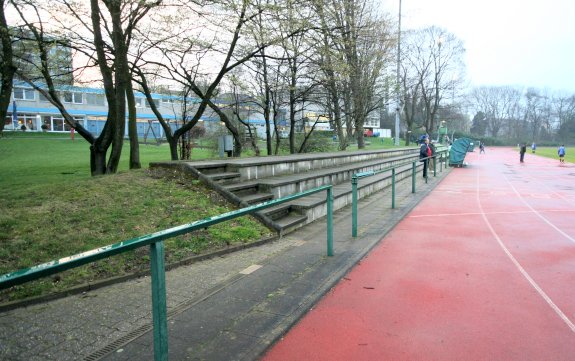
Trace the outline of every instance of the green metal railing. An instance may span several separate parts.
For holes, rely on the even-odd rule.
[[[444,157],[448,152],[448,149],[443,150],[438,150],[435,156],[418,159],[414,161],[403,162],[386,168],[375,171],[367,171],[354,174],[351,179],[352,189],[352,237],[357,237],[357,232],[358,214],[357,207],[358,199],[357,188],[359,179],[364,178],[391,171],[391,206],[393,210],[395,207],[395,197],[396,175],[396,169],[405,165],[412,164],[411,179],[412,177],[412,193],[416,193],[416,176],[417,162],[432,159],[437,159],[439,160],[441,172],[443,171],[443,163]],[[433,170],[434,178],[437,174],[437,161],[434,161]],[[427,176],[424,181],[427,183]]]
[[[0,290],[28,282],[118,254],[149,245],[150,246],[152,293],[152,314],[154,330],[154,360],[159,361],[164,361],[168,359],[168,341],[167,318],[165,272],[164,255],[164,240],[184,234],[258,211],[272,206],[290,201],[323,191],[327,191],[327,256],[333,256],[333,193],[331,185],[326,185],[278,199],[269,201],[194,222],[114,244],[92,250],[82,253],[41,264],[30,268],[23,269],[0,276]]]

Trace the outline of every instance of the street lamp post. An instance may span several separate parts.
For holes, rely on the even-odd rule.
[[[395,146],[399,146],[400,142],[399,138],[400,126],[401,97],[400,90],[400,49],[401,27],[401,0],[399,0],[398,38],[397,53],[397,84],[396,91],[397,95],[397,99],[395,119]]]

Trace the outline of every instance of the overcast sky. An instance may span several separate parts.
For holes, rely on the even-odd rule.
[[[465,42],[467,74],[472,85],[515,85],[575,93],[575,0],[402,0],[402,29],[417,28],[429,25],[436,25],[446,29]],[[385,0],[389,11],[393,14],[398,14],[399,0]]]

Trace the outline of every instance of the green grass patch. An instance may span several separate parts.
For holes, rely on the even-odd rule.
[[[550,147],[537,147],[536,151],[536,155],[556,159],[559,163],[559,157],[557,153],[558,148]],[[575,163],[575,147],[565,147],[566,153],[564,158],[565,162]],[[528,153],[532,152],[528,148]]]
[[[3,190],[0,196],[0,274],[6,273],[144,235],[233,210],[220,196],[193,180],[181,178],[178,174],[153,173],[146,169],[134,171],[127,171],[128,146],[124,148],[120,171],[113,175],[91,177],[89,170],[89,151],[87,143],[76,136],[75,141],[51,134],[30,133],[0,137],[0,185]],[[60,291],[75,285],[149,269],[149,250],[145,247],[0,292],[0,302]],[[239,244],[255,241],[272,233],[251,217],[243,217],[165,241],[167,262],[175,262],[188,257]],[[147,168],[148,162],[169,160],[168,145],[140,146],[142,165]]]

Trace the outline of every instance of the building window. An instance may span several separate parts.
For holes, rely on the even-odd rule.
[[[46,98],[43,94],[39,92],[39,101],[42,102],[49,102],[48,98]]]
[[[79,92],[65,92],[62,94],[63,100],[66,103],[83,104],[83,94]]]
[[[13,96],[15,100],[28,100],[32,101],[35,100],[35,92],[33,89],[21,88],[14,88],[13,92]]]
[[[158,106],[159,108],[159,103],[160,103],[158,99],[153,99],[153,101],[157,108]],[[147,108],[151,108],[151,107],[147,99],[145,99],[145,107]]]
[[[71,130],[71,128],[64,120],[64,118],[56,116],[45,116],[42,123],[47,125],[49,130],[58,132],[63,132],[63,131],[67,132]],[[78,121],[81,125],[83,123],[84,117],[80,116],[74,116],[74,120]]]
[[[90,105],[104,106],[105,104],[105,99],[104,95],[100,94],[87,93],[86,96],[86,103]]]

